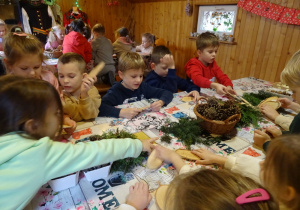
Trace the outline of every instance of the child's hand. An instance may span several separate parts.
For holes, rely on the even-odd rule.
[[[226,88],[226,92],[227,92],[233,95],[237,95],[237,94],[231,86],[227,86]]]
[[[119,116],[120,118],[124,118],[131,119],[133,118],[141,112],[143,111],[142,109],[138,108],[123,108],[125,109],[121,109]]]
[[[165,103],[161,100],[160,100],[158,101],[157,101],[151,104],[150,107],[152,110],[152,111],[157,112],[159,111],[164,104]]]
[[[174,151],[159,145],[155,145],[154,148],[155,149],[157,153],[157,157],[165,162],[170,163],[172,163],[175,168],[179,173],[181,169],[185,164],[182,158]]]
[[[217,94],[221,95],[225,95],[226,93],[226,87],[224,85],[216,83],[211,83],[210,88],[211,88],[215,89]]]
[[[129,190],[129,194],[127,198],[126,204],[133,206],[134,208],[138,210],[142,210],[146,208],[152,199],[152,197],[150,193],[149,194],[149,189],[148,185],[144,182],[139,182],[134,185],[135,186],[130,186]]]
[[[175,69],[175,63],[173,57],[173,55],[167,54],[162,58],[160,59],[161,63],[165,63],[168,67],[168,69]]]
[[[195,102],[199,100],[200,96],[199,92],[195,90],[193,91],[192,91],[186,96],[190,96],[194,97],[194,100],[193,101]]]
[[[278,118],[279,114],[274,108],[269,105],[264,104],[266,105],[261,105],[260,108],[260,110],[265,116],[274,121],[276,118],[277,116]]]
[[[290,101],[289,99],[285,98],[279,98],[278,101],[280,101],[282,109],[283,108],[285,108],[292,109],[292,110],[297,112],[300,108],[300,105],[298,103]]]
[[[150,154],[152,150],[153,148],[154,150],[154,146],[153,144],[157,139],[158,141],[158,137],[154,137],[156,138],[152,138],[147,140],[141,140],[143,146],[143,150],[141,151],[145,151],[148,152]]]
[[[261,148],[263,148],[263,144],[267,141],[271,140],[271,137],[264,131],[259,130],[255,129],[254,131],[254,135],[253,140],[254,140],[254,144]]]
[[[81,88],[81,91],[80,98],[84,99],[88,97],[88,92],[92,87],[97,80],[96,76],[94,77],[89,77],[86,73],[83,77]]]
[[[280,129],[279,130],[276,126],[273,126],[266,128],[267,133],[268,132],[275,138],[282,135],[282,133]]]
[[[194,150],[191,152],[201,158],[203,160],[197,160],[196,163],[199,164],[207,165],[212,164],[217,164],[223,166],[227,160],[227,158],[219,155],[217,155],[206,149],[202,148],[196,150]]]
[[[68,139],[76,129],[77,125],[75,121],[71,119],[70,118],[68,115],[64,115],[63,124],[65,125],[72,126],[69,128],[64,128],[64,130],[67,134],[66,133],[63,137],[66,139]]]

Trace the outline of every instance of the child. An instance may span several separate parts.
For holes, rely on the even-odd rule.
[[[42,80],[30,79],[15,77],[6,82],[7,76],[0,77],[0,153],[0,183],[1,187],[0,194],[0,201],[2,208],[9,209],[24,209],[37,192],[41,186],[49,180],[57,177],[64,176],[77,171],[109,162],[128,157],[137,157],[142,151],[150,151],[150,142],[155,139],[141,142],[135,139],[114,139],[91,142],[84,142],[74,145],[70,143],[60,143],[53,140],[59,137],[62,126],[62,107],[59,95],[52,85]],[[118,146],[122,143],[122,147]]]
[[[169,91],[157,88],[152,87],[143,82],[143,75],[145,68],[145,64],[142,58],[139,54],[132,52],[127,52],[122,54],[119,60],[118,69],[118,74],[122,80],[119,82],[114,84],[112,88],[109,89],[107,93],[103,98],[101,103],[99,116],[106,116],[120,118],[118,117],[131,119],[137,115],[144,110],[137,108],[125,108],[121,109],[113,107],[121,104],[125,104],[145,99],[157,98],[159,100],[151,104],[150,107],[153,111],[159,111],[162,106],[167,104],[171,102],[173,98],[173,94]]]
[[[155,148],[158,157],[166,162],[172,163],[180,175],[176,177],[170,184],[166,193],[166,198],[163,209],[171,210],[206,209],[261,209],[278,209],[277,203],[273,200],[272,196],[264,200],[262,196],[254,192],[247,196],[246,194],[251,190],[255,190],[257,192],[258,188],[265,193],[269,194],[262,186],[251,179],[242,175],[225,170],[201,170],[191,171],[191,167],[185,164],[181,157],[175,152],[156,144]],[[149,202],[147,199],[148,195],[144,191],[148,189],[144,186],[134,186],[134,188],[131,187],[129,195],[126,204],[121,205],[122,209],[133,209],[128,206],[138,209],[142,209],[146,207]],[[137,187],[144,188],[135,190],[140,192],[135,195],[133,189]],[[252,198],[256,197],[256,201],[251,202],[248,196]],[[239,205],[237,202],[237,198],[242,201]],[[244,197],[244,200],[239,198]]]
[[[65,30],[63,26],[59,25],[58,25],[51,27],[51,30],[48,35],[48,39],[46,44],[45,46],[45,50],[52,50],[56,49],[58,50],[62,50],[62,46],[65,34]]]
[[[24,77],[31,77],[47,81],[55,87],[59,92],[59,85],[57,79],[52,72],[44,70],[43,71],[42,64],[44,58],[42,43],[35,37],[32,35],[24,33],[13,33],[9,32],[5,40],[4,47],[5,58],[3,60],[6,68],[7,74],[11,74]]]
[[[74,20],[71,24],[72,31],[65,36],[63,44],[63,53],[72,52],[76,53],[80,55],[84,58],[85,62],[88,63],[92,58],[92,51],[90,43],[88,41],[83,35],[85,25],[83,21],[80,19],[76,20]]]
[[[201,33],[197,38],[196,42],[198,58],[191,58],[185,66],[185,70],[188,78],[192,80],[194,84],[202,88],[211,88],[216,89],[217,94],[224,95],[228,92],[232,94],[236,94],[233,89],[233,85],[231,81],[226,74],[224,74],[217,64],[215,60],[216,55],[219,47],[219,40],[214,34],[209,32]],[[219,83],[214,82],[216,78]]]
[[[115,33],[121,37],[118,37],[116,41],[112,44],[113,46],[113,51],[116,55],[118,59],[120,56],[123,52],[127,52],[131,51],[132,47],[132,42],[129,37],[129,32],[127,28],[123,27],[117,29]]]
[[[166,46],[161,46],[155,47],[151,56],[151,65],[152,71],[146,76],[145,82],[154,87],[161,88],[172,92],[173,93],[177,93],[178,89],[189,92],[188,96],[189,95],[193,96],[196,101],[200,97],[199,93],[201,89],[195,85],[189,81],[188,81],[177,76],[173,57],[170,51]]]
[[[0,51],[3,51],[3,39],[7,32],[7,27],[4,21],[0,19]]]
[[[101,24],[96,24],[92,29],[92,31],[94,39],[91,44],[91,45],[93,52],[93,58],[95,61],[95,65],[96,65],[102,61],[105,63],[105,66],[101,72],[98,76],[98,78],[102,76],[106,78],[103,80],[108,80],[109,84],[113,85],[115,81],[115,71],[116,71],[115,67],[115,63],[112,56],[113,54],[113,47],[111,41],[105,37],[105,27]]]
[[[72,120],[77,121],[86,120],[96,118],[99,112],[99,107],[101,103],[100,96],[97,89],[94,85],[96,78],[90,78],[85,72],[85,62],[83,58],[78,54],[74,53],[64,53],[59,59],[57,67],[58,67],[58,75],[59,81],[63,89],[63,103],[64,113],[69,115]]]
[[[235,157],[233,156],[223,157],[212,153],[205,149],[195,150],[193,153],[201,158],[197,163],[204,164],[211,164],[215,163],[233,171],[252,178],[258,181],[260,180],[267,189],[273,194],[274,198],[282,203],[286,209],[300,209],[300,184],[298,180],[300,175],[299,165],[300,157],[300,139],[298,135],[291,136],[285,135],[287,136],[281,136],[271,141],[270,145],[267,152],[265,161],[260,161],[259,159],[246,155],[241,154]]]
[[[293,98],[297,103],[292,102],[288,100],[281,100],[283,104],[281,105],[284,107],[290,108],[295,110],[298,114],[293,119],[289,126],[289,131],[283,134],[300,134],[300,109],[299,111],[300,105],[298,104],[300,101],[300,49],[292,57],[289,61],[284,69],[281,74],[281,82],[289,86],[293,93]],[[257,146],[262,147],[266,150],[270,142],[271,138],[265,131],[255,130],[254,133],[254,142]],[[267,130],[274,138],[282,133],[277,129],[268,128]],[[270,109],[266,110],[266,107],[262,107],[262,113],[270,113]]]
[[[152,54],[153,49],[153,45],[155,41],[155,36],[153,34],[149,33],[146,33],[142,35],[142,44],[136,47],[136,51],[139,52],[143,53],[144,54]]]

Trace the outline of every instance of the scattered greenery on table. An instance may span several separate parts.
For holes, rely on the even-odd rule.
[[[276,95],[269,92],[263,91],[264,90],[259,90],[258,93],[244,93],[242,97],[249,102],[254,106],[256,106],[262,101],[270,97],[276,96]]]
[[[190,146],[196,143],[201,143],[205,145],[209,146],[216,143],[221,141],[222,140],[228,139],[228,136],[224,136],[214,137],[210,135],[210,134],[200,127],[200,124],[201,120],[199,120],[188,118],[180,118],[178,123],[176,122],[172,122],[168,121],[166,125],[162,126],[160,130],[165,133],[164,134],[161,139],[161,141],[169,143],[171,142],[171,139],[170,134],[172,134],[180,140],[181,140],[186,147],[190,150]]]
[[[147,155],[147,153],[146,152],[142,152],[137,158],[127,158],[118,160],[113,162],[110,172],[111,173],[115,172],[116,171],[122,171],[125,173],[129,171],[134,167],[137,165],[142,165],[143,160],[144,160]],[[113,131],[106,132],[101,135],[93,135],[89,137],[89,140],[92,141],[107,139],[119,139],[128,138],[137,139],[137,137],[133,134],[127,132],[123,130],[119,131],[119,129],[117,129],[117,130],[113,132]]]

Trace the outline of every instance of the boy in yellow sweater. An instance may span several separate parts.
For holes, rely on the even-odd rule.
[[[76,121],[87,120],[92,118],[96,118],[99,112],[99,107],[101,103],[101,98],[96,87],[93,84],[97,81],[96,77],[91,77],[84,73],[86,64],[83,58],[79,54],[73,53],[64,53],[59,59],[57,67],[58,67],[58,75],[59,81],[63,89],[62,101],[64,113],[69,115],[72,120]]]

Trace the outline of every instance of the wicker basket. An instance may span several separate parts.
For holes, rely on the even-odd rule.
[[[198,106],[202,106],[205,104],[201,103],[199,105],[199,101],[201,100],[205,100],[207,103],[207,99],[203,97],[201,97],[198,102],[195,106],[194,108],[194,112],[197,117],[197,119],[199,119],[203,120],[201,123],[202,128],[209,132],[209,133],[221,135],[228,133],[234,128],[236,124],[241,118],[241,114],[236,114],[231,116],[225,120],[223,121],[215,120],[211,120],[206,118],[200,114],[199,114],[197,110]]]

